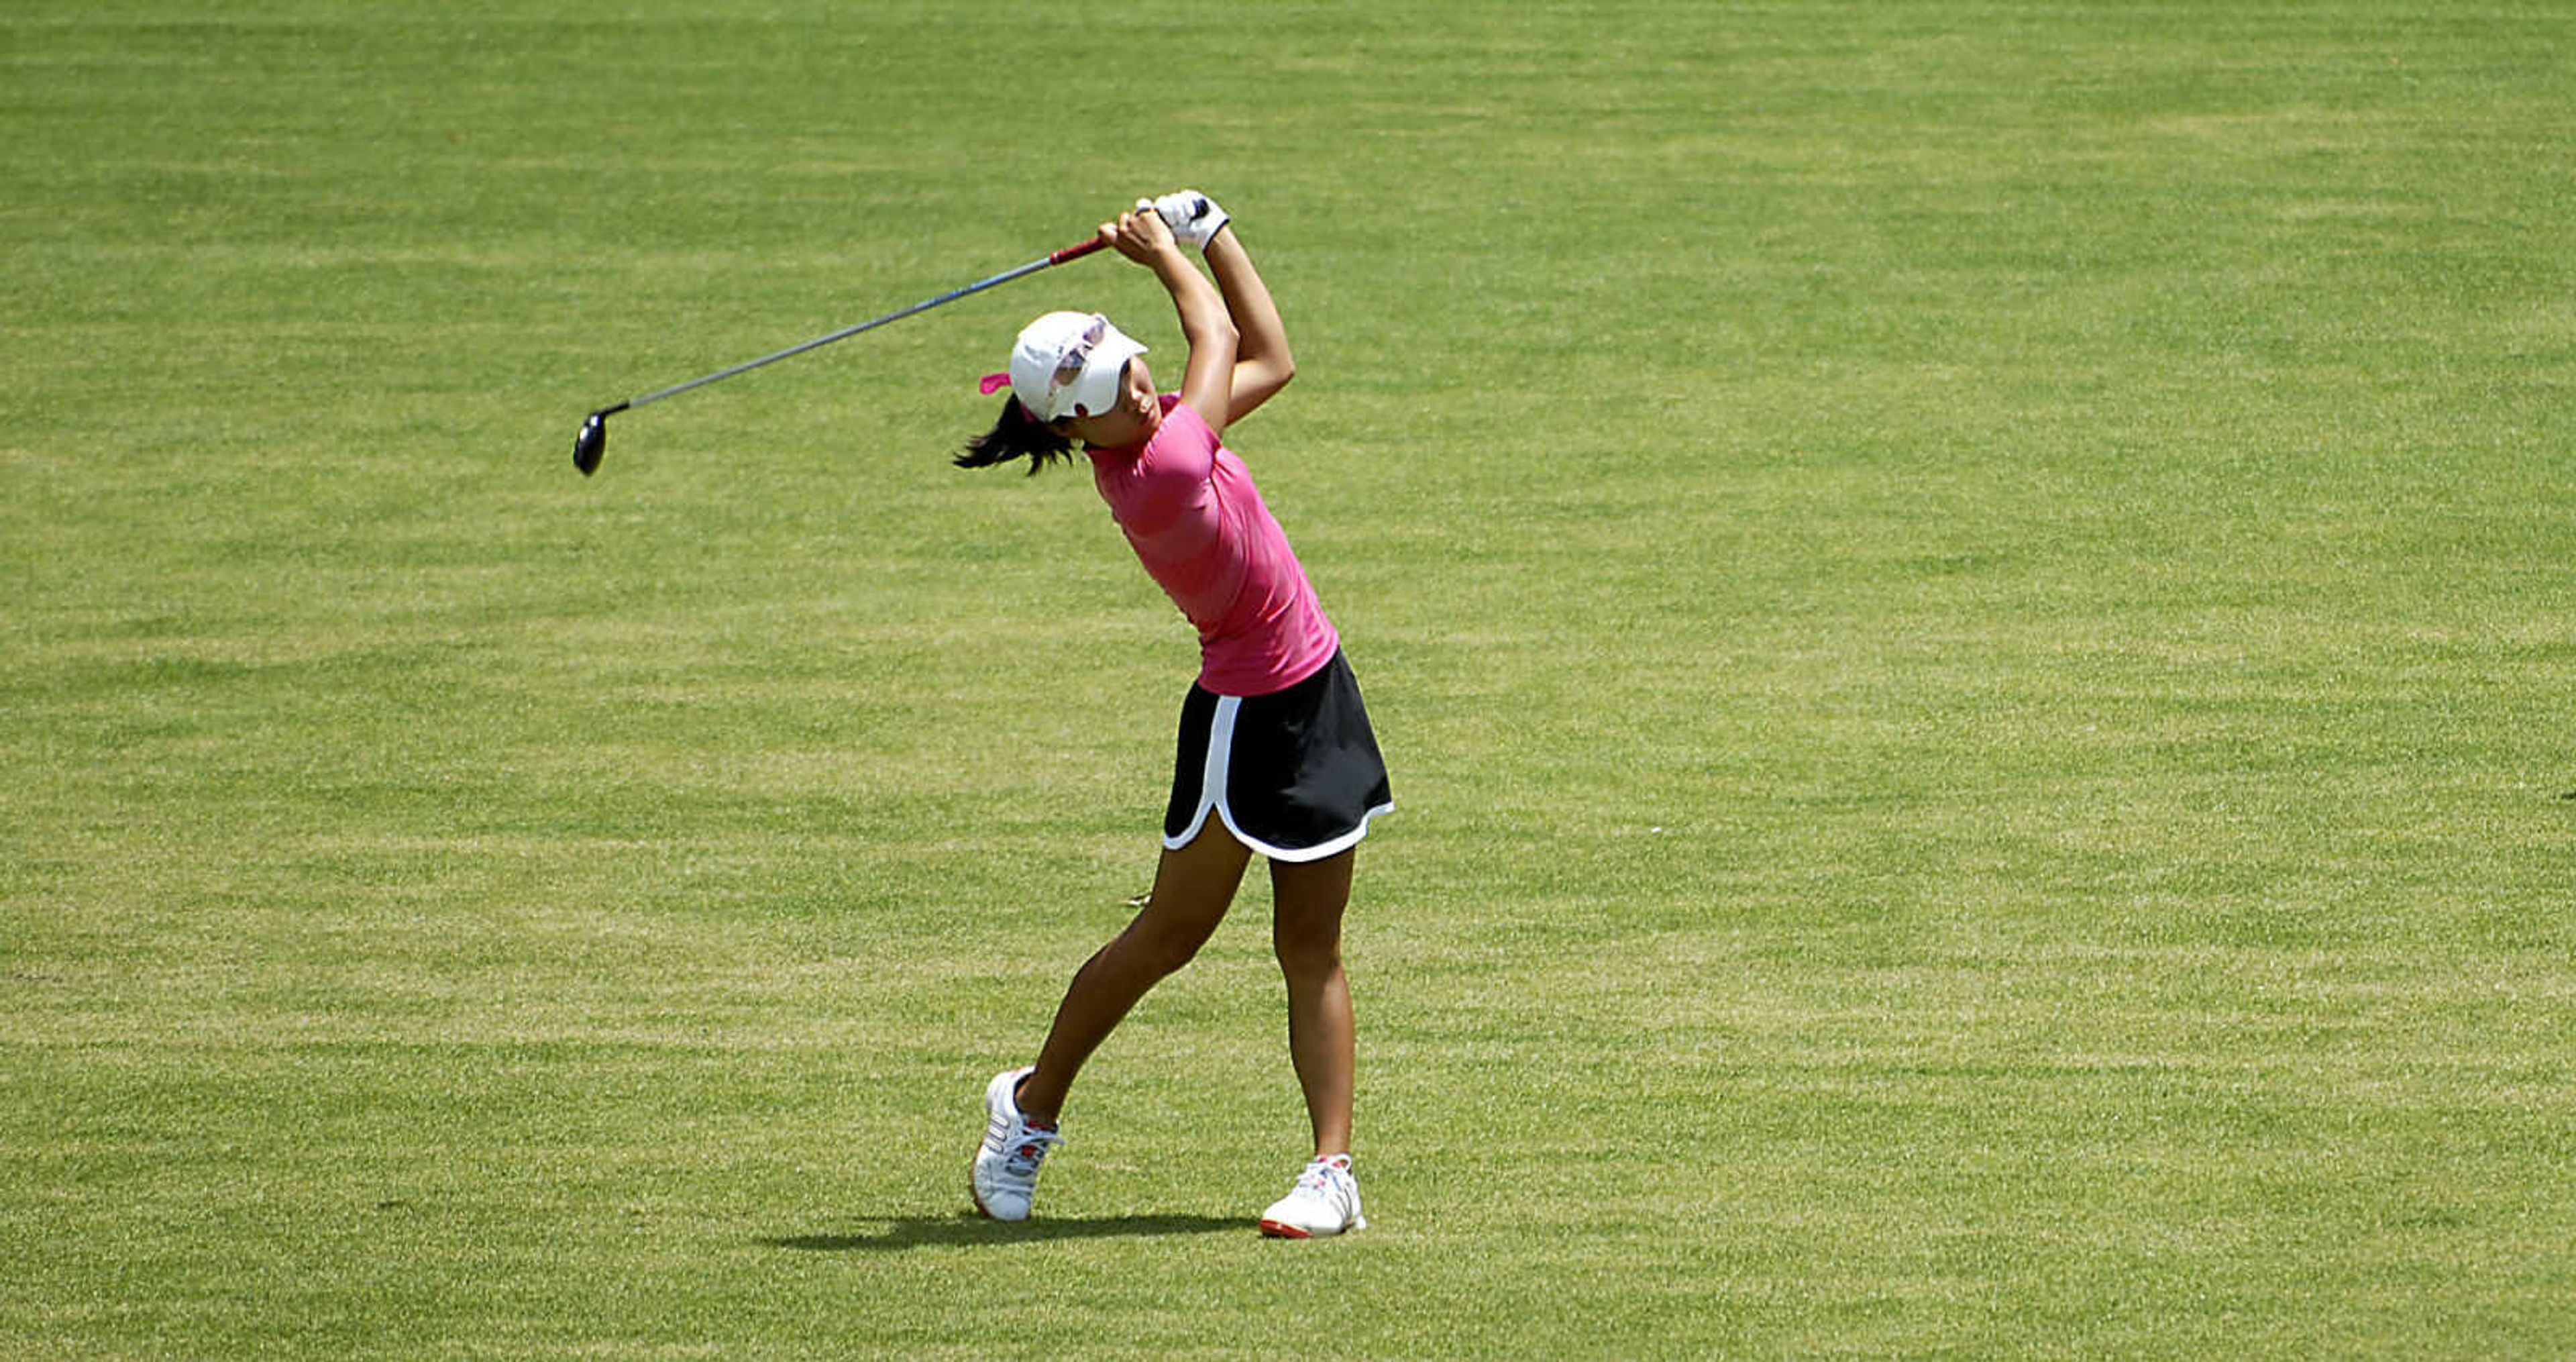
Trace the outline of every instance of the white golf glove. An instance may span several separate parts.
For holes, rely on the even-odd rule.
[[[1229,215],[1205,194],[1194,190],[1182,190],[1148,201],[1140,201],[1140,209],[1149,206],[1161,216],[1176,238],[1204,251],[1217,232],[1229,222]]]

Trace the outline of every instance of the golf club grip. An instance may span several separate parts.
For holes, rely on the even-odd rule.
[[[1052,252],[1046,260],[1050,266],[1065,263],[1093,253],[1106,247],[1108,243],[1103,237],[1095,236],[1077,244]]]

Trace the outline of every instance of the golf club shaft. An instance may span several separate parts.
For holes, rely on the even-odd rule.
[[[1038,271],[1091,254],[1108,244],[1100,238],[1094,237],[1028,263],[875,318],[718,371],[630,399],[603,411],[606,415],[634,408],[747,372],[827,345]]]

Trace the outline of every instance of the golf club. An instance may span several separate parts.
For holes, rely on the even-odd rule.
[[[1094,253],[1107,244],[1102,238],[1094,237],[1028,263],[872,319],[694,379],[628,399],[590,414],[575,439],[574,464],[585,477],[594,473],[604,456],[607,417],[753,370],[927,310],[1026,275]]]

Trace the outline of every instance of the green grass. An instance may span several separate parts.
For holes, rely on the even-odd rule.
[[[2551,1356],[2576,1352],[2576,772],[2566,728],[2576,677],[2576,12],[2545,4],[1217,5],[450,5],[31,1],[0,30],[0,1238],[0,1356],[1356,1355]],[[1032,1050],[1066,978],[1144,884],[1191,640],[1077,477],[966,476],[942,459],[989,411],[972,386],[1036,309],[1101,306],[1168,355],[1178,331],[1143,272],[1093,260],[617,421],[599,478],[566,466],[584,411],[928,296],[1076,239],[1127,195],[1192,183],[1226,201],[1286,307],[1304,375],[1237,439],[1316,575],[1368,687],[1402,807],[1367,843],[1348,941],[1361,1008],[1365,1235],[1285,1247],[1248,1229],[1303,1155],[1257,878],[1228,928],[1103,1051],[1030,1227],[960,1216],[981,1080]]]

